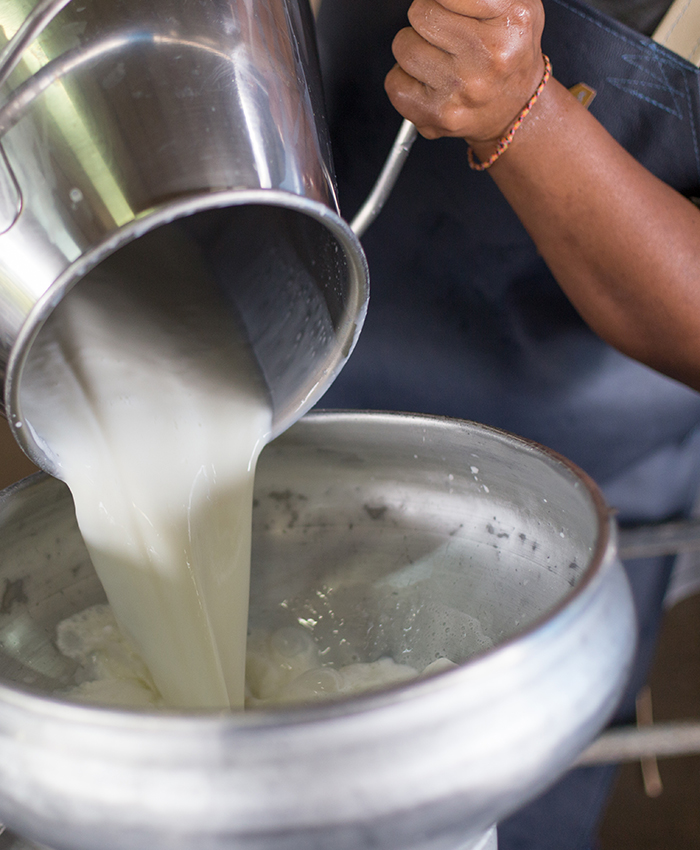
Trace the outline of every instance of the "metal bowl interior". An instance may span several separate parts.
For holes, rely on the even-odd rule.
[[[387,655],[422,668],[440,655],[461,663],[479,650],[472,631],[477,625],[496,647],[524,633],[568,603],[580,585],[592,579],[611,544],[612,523],[596,487],[563,458],[510,435],[476,425],[424,417],[344,413],[309,419],[266,449],[257,471],[254,549],[251,600],[251,624],[292,625],[301,620],[329,647],[340,627],[350,648],[365,660]]]

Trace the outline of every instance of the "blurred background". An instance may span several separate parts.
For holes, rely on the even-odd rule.
[[[602,850],[700,850],[700,756],[684,756],[659,760],[660,795],[650,798],[645,791],[640,764],[622,765],[602,829]],[[693,720],[700,721],[700,592],[672,606],[666,613],[650,682],[651,699],[654,721]]]

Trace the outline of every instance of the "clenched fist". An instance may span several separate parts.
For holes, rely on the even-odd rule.
[[[496,141],[507,131],[540,82],[544,68],[540,44],[544,21],[544,13],[540,0],[414,0],[407,15],[411,26],[401,30],[394,39],[393,51],[397,64],[387,76],[385,83],[387,93],[396,110],[415,124],[422,135],[428,138],[447,136],[464,138],[472,144]]]

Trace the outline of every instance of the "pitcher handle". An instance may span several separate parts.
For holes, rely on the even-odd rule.
[[[380,174],[370,193],[362,206],[349,225],[359,239],[375,219],[383,207],[404,165],[413,144],[417,136],[417,130],[414,124],[404,119]]]

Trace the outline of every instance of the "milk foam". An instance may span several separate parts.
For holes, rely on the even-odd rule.
[[[335,666],[328,664],[311,634],[301,627],[286,627],[271,631],[258,629],[251,634],[247,644],[245,708],[304,703],[350,696],[376,689],[409,682],[418,678],[458,666],[445,658],[439,658],[420,671],[407,664],[401,664],[386,656],[375,661]],[[165,703],[141,659],[121,633],[108,605],[95,605],[63,621],[57,627],[57,646],[62,653],[78,663],[77,684],[62,694],[70,699],[91,704],[150,709],[163,707]]]
[[[256,459],[271,430],[271,409],[259,371],[226,306],[191,283],[196,262],[184,242],[156,252],[160,262],[167,255],[169,268],[147,263],[125,275],[95,271],[57,306],[35,345],[24,382],[23,414],[73,495],[79,527],[120,627],[145,661],[159,693],[168,705],[179,707],[242,707],[243,701],[251,535],[252,490]],[[151,280],[167,278],[167,287],[152,288]]]

